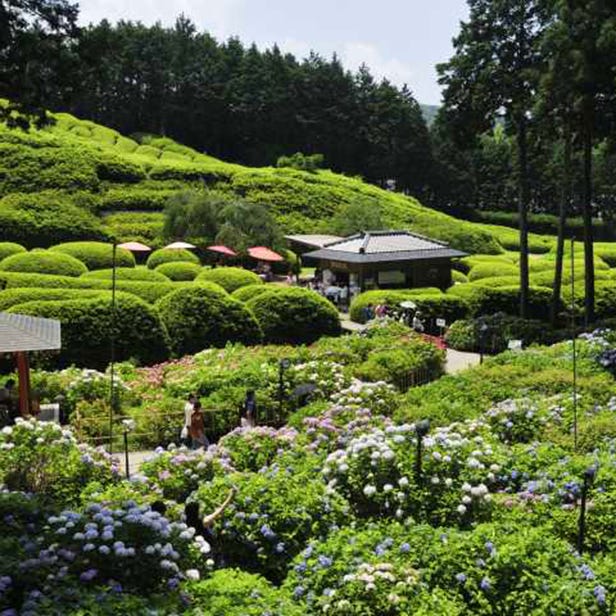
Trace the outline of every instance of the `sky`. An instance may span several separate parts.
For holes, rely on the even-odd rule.
[[[80,20],[83,25],[97,22],[104,18],[114,22],[120,19],[138,21],[148,24],[158,21],[171,26],[180,12],[190,17],[200,30],[207,31],[221,41],[235,35],[246,45],[256,43],[261,49],[277,43],[282,50],[302,58],[313,50],[328,58],[336,51],[346,68],[353,70],[365,63],[376,77],[384,77],[400,86],[406,83],[420,103],[439,104],[441,96],[434,65],[448,59],[452,52],[451,38],[457,34],[460,21],[466,19],[468,12],[466,0],[312,0],[300,2],[293,0],[79,0],[81,12]]]

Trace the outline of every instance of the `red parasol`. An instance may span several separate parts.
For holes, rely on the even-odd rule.
[[[258,260],[263,261],[270,261],[275,262],[284,261],[284,257],[283,257],[269,248],[261,246],[256,247],[248,248],[248,254],[252,257]]]
[[[223,245],[212,245],[214,246],[209,246],[208,245],[207,250],[229,256],[237,256],[237,253],[231,249]]]

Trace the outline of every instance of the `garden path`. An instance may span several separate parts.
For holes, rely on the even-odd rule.
[[[458,351],[450,348],[445,351],[447,353],[445,370],[447,374],[454,374],[467,369],[480,363],[480,355],[476,353]]]

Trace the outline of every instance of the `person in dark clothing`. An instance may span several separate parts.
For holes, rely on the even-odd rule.
[[[257,422],[257,405],[254,390],[247,390],[246,397],[241,409],[240,418],[240,425],[243,427],[255,427]]]

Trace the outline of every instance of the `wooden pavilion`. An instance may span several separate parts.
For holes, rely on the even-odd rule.
[[[445,243],[406,231],[395,231],[385,230],[363,232],[326,244],[321,248],[304,254],[303,258],[317,263],[318,267],[324,278],[329,277],[332,283],[341,286],[357,287],[362,291],[370,289],[382,289],[436,287],[444,289],[451,285],[451,259],[467,256],[467,253],[451,248]]]
[[[32,411],[30,393],[30,377],[28,353],[32,351],[57,350],[61,348],[61,321],[5,312],[0,312],[0,353],[9,353],[13,355],[17,365],[19,385],[19,412],[21,416],[29,415]]]

